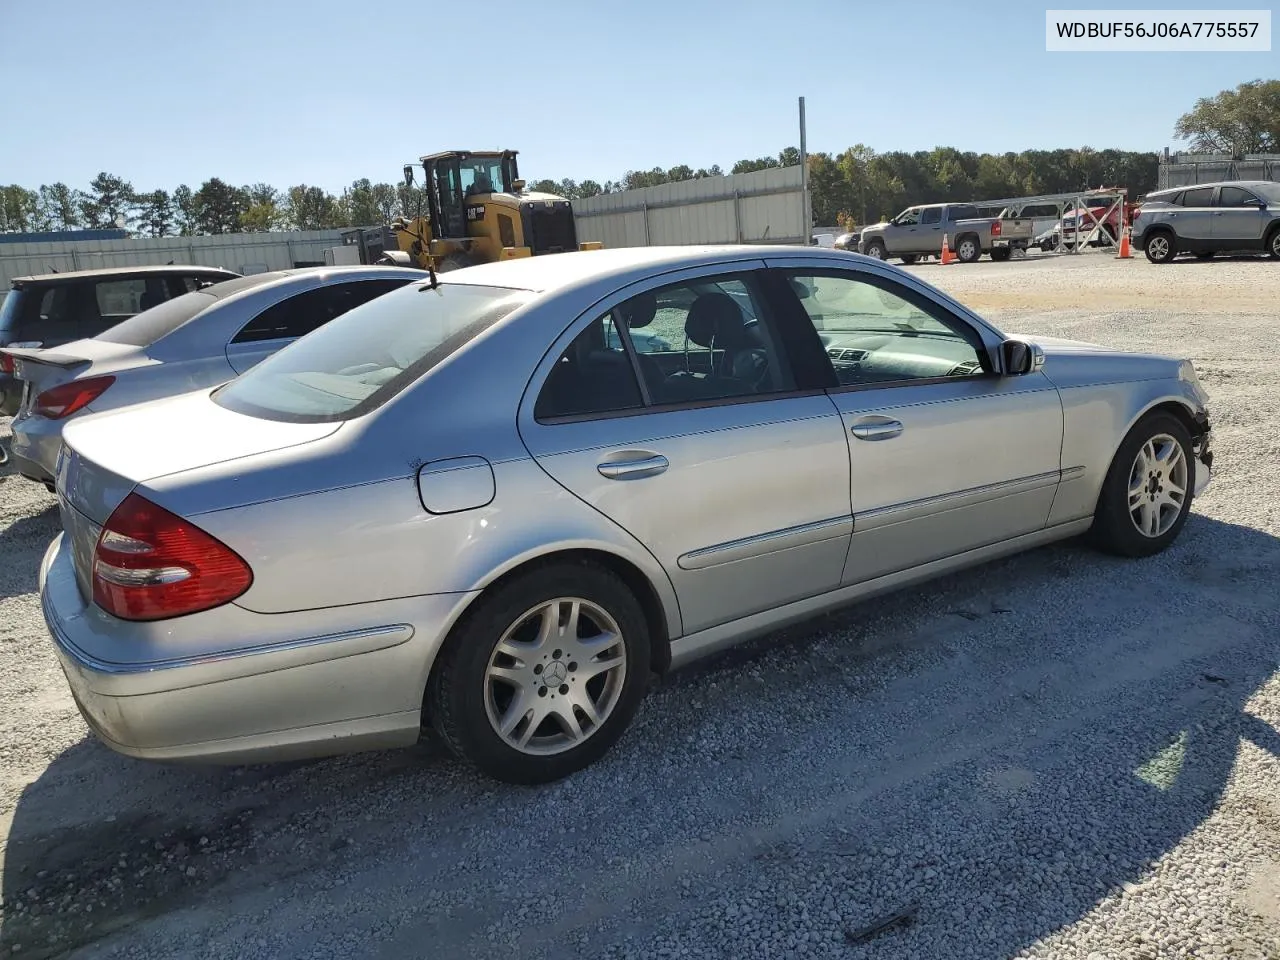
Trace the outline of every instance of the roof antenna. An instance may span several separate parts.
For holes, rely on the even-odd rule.
[[[438,289],[438,279],[433,266],[433,258],[428,255],[426,262],[428,272],[430,277],[428,287],[433,290]]]

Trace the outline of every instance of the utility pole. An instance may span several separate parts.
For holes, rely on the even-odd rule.
[[[805,97],[799,96],[799,103],[800,147],[799,146],[802,183],[802,210],[803,224],[801,234],[801,243],[806,246],[810,245],[811,239],[812,222],[809,189],[809,180],[807,162],[807,147],[805,105]]]

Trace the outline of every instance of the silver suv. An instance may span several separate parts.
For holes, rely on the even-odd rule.
[[[1206,260],[1219,252],[1265,251],[1275,258],[1280,258],[1280,181],[1229,181],[1170,188],[1147,195],[1133,222],[1133,240],[1152,263],[1168,263],[1180,253],[1189,253]]]

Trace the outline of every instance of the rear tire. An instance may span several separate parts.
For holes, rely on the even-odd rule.
[[[557,781],[596,762],[623,734],[645,694],[650,670],[650,635],[642,607],[625,583],[612,572],[590,563],[563,563],[535,568],[508,581],[480,599],[450,634],[439,654],[426,691],[425,708],[428,720],[448,748],[492,778],[510,783],[530,785]],[[578,621],[569,620],[576,608]]]
[[[1172,233],[1166,230],[1162,230],[1147,236],[1144,245],[1144,252],[1149,262],[1163,264],[1172,261],[1178,252],[1176,239]]]
[[[917,255],[913,254],[907,254],[900,257],[901,260],[904,265],[914,265],[917,261]]]
[[[978,261],[983,253],[979,239],[973,235],[963,235],[957,240],[956,253],[960,262],[971,263]]]
[[[993,248],[990,254],[992,261],[997,262],[1004,262],[1010,260],[1012,251],[1010,247]]]
[[[1194,497],[1196,463],[1189,432],[1181,420],[1171,413],[1156,411],[1142,418],[1131,430],[1117,450],[1102,487],[1090,533],[1094,545],[1106,552],[1125,557],[1145,557],[1163,551],[1177,538],[1189,515]]]
[[[1273,228],[1267,240],[1266,245],[1267,251],[1271,258],[1280,260],[1280,225]]]

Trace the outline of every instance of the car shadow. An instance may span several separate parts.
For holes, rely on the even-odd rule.
[[[613,754],[567,783],[525,790],[488,782],[431,746],[288,765],[210,768],[151,764],[118,756],[87,737],[55,755],[18,797],[4,844],[0,952],[21,944],[21,957],[52,957],[178,909],[198,912],[211,896],[229,896],[329,870],[395,871],[400,886],[431,888],[413,937],[441,937],[440,956],[487,955],[485,929],[547,889],[550,894],[520,928],[527,956],[546,943],[554,956],[567,956],[594,917],[577,900],[577,887],[623,874],[599,861],[652,858],[656,851],[609,848],[608,817],[563,798],[600,787],[629,820],[628,836],[650,835],[689,877],[704,872],[699,897],[682,898],[675,876],[657,875],[635,895],[649,926],[691,918],[717,890],[713,871],[736,859],[740,878],[769,869],[760,845],[795,840],[829,856],[847,805],[872,826],[925,817],[916,834],[928,838],[938,827],[927,809],[932,785],[950,790],[968,819],[1000,822],[995,849],[951,828],[930,853],[894,852],[924,901],[915,925],[851,950],[850,956],[907,956],[942,944],[954,955],[1008,956],[1089,914],[1109,892],[1133,881],[1201,826],[1222,798],[1244,741],[1280,758],[1280,733],[1248,711],[1249,700],[1277,670],[1271,592],[1280,564],[1280,540],[1253,529],[1193,515],[1177,545],[1159,557],[1137,562],[1101,557],[1074,543],[1049,547],[951,575],[739,647],[663,681]],[[983,685],[950,690],[960,724],[929,730],[931,766],[917,755],[921,725],[882,728],[875,750],[833,742],[817,728],[748,735],[738,757],[717,756],[691,775],[667,777],[661,798],[652,797],[653,767],[673,752],[695,750],[698,728],[771,695],[768,685],[749,687],[747,672],[811,669],[814,701],[858,687],[857,705],[888,717],[873,689],[888,666],[911,679],[913,657],[998,664],[1008,648],[1057,623],[1091,622],[1092,589],[1102,581],[1132,589],[1135,629],[1121,637],[1092,633],[1030,672],[1010,677],[969,669]],[[717,857],[680,859],[700,838],[680,836],[681,815],[719,802],[779,813],[767,837],[728,836]],[[870,837],[842,866],[843,894],[870,918],[893,908],[900,891],[886,884]],[[556,853],[556,871],[535,855],[522,862],[509,855],[510,832],[552,811],[579,840]],[[790,782],[768,768],[806,737],[823,752],[811,775],[827,805],[797,813]],[[468,917],[430,911],[475,864],[503,864],[506,885],[474,901]],[[1145,612],[1184,602],[1196,614],[1182,631],[1139,629]],[[1002,597],[1048,585],[1061,600],[1056,609],[1011,610]],[[386,916],[351,913],[351,925],[402,920],[390,895],[370,908]],[[1002,857],[1025,865],[1032,850],[1036,873],[1012,878],[1000,873]],[[1072,698],[1092,689],[1103,706],[1082,711]],[[412,938],[379,955],[410,955],[425,941]],[[594,936],[579,956],[601,956],[607,941]],[[1263,824],[1280,843],[1280,817]],[[1011,640],[1005,622],[1029,634]],[[950,906],[930,912],[930,895]]]
[[[57,505],[54,503],[36,515],[22,517],[0,531],[0,554],[12,560],[0,572],[0,600],[32,593],[37,589],[38,572],[40,561],[49,543],[61,528]],[[29,482],[19,477],[0,479],[0,497],[5,496],[12,484]]]

